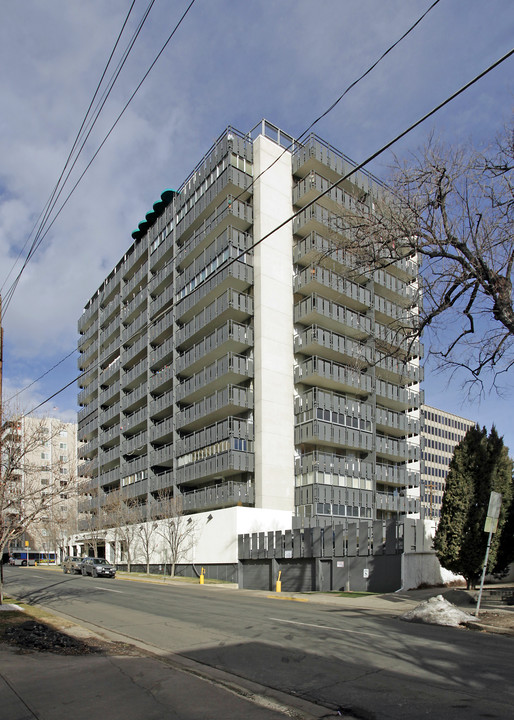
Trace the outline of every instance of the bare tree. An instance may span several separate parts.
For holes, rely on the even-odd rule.
[[[136,529],[139,543],[146,567],[146,573],[149,574],[150,570],[150,561],[156,546],[156,531],[158,527],[156,520],[158,515],[155,504],[146,505],[146,511],[144,517],[141,517]]]
[[[164,541],[166,556],[166,562],[170,564],[171,570],[170,574],[174,578],[176,565],[186,557],[194,542],[195,524],[190,516],[185,516],[183,512],[182,498],[169,491],[161,491],[158,497],[159,514],[160,518],[157,531]]]
[[[115,540],[115,546],[120,541],[122,548],[122,552],[126,555],[128,572],[130,572],[133,561],[134,549],[135,540],[138,534],[138,523],[141,517],[141,509],[137,503],[123,497],[123,489],[117,489],[109,494],[103,509],[103,524],[107,527],[112,528]],[[116,557],[119,554],[115,552]]]
[[[14,539],[38,525],[47,521],[62,503],[61,469],[65,466],[67,461],[50,459],[47,450],[59,435],[60,425],[55,423],[47,424],[44,419],[25,418],[20,414],[7,412],[4,406],[1,429],[0,506],[0,551],[4,551]],[[67,475],[67,487],[71,493],[76,484],[76,477]],[[0,574],[0,605],[2,600],[3,575]]]
[[[417,339],[430,327],[431,351],[443,367],[464,368],[471,373],[469,384],[482,388],[489,371],[495,387],[501,386],[501,376],[510,369],[514,360],[514,314],[512,290],[512,278],[514,254],[514,124],[489,152],[482,153],[472,148],[458,149],[441,145],[430,139],[425,148],[405,162],[396,161],[389,189],[379,193],[361,193],[344,214],[338,213],[332,216],[332,248],[322,255],[326,259],[334,252],[343,252],[352,257],[354,276],[367,276],[392,264],[405,264],[410,259],[420,263],[419,289],[422,299],[419,314],[413,313],[401,328],[402,335],[411,341]]]

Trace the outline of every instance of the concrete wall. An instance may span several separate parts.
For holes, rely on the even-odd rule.
[[[254,313],[255,335],[254,361],[255,373],[254,387],[255,419],[255,503],[257,508],[274,508],[290,511],[294,509],[294,406],[293,345],[292,224],[288,223],[254,249]],[[266,137],[260,136],[254,141],[254,172],[256,177],[266,169],[265,175],[254,182],[254,241],[258,241],[292,214],[292,186],[291,155]]]

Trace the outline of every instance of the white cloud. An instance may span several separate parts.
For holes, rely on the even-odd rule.
[[[316,6],[306,0],[241,3],[196,3],[24,273],[5,320],[6,363],[3,380],[12,391],[43,372],[77,344],[76,323],[83,306],[131,242],[130,234],[166,187],[178,187],[218,135],[229,123],[246,132],[264,116],[293,135],[302,131],[429,6],[424,0],[385,0],[380,3],[326,0]],[[0,284],[4,279],[47,199],[63,165],[129,5],[121,0],[70,3],[66,0],[27,1],[3,6],[0,33],[0,88],[3,110],[0,120]],[[314,129],[350,157],[361,160],[507,50],[514,32],[514,8],[494,0],[486,13],[481,0],[460,0],[439,4],[407,39],[402,43]],[[431,126],[450,141],[471,138],[478,142],[495,134],[512,106],[510,60],[429,124],[402,142],[397,149],[400,153],[421,143]],[[89,159],[133,91],[187,4],[156,3],[85,150]],[[38,397],[53,393],[58,384],[55,373],[38,384]],[[62,385],[72,378],[72,367],[56,371]],[[130,24],[132,31],[147,2],[139,1]],[[372,167],[376,173],[387,161],[387,156]]]

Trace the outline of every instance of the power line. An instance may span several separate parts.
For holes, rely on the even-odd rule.
[[[71,149],[70,150],[64,166],[51,194],[26,240],[2,285],[0,291],[3,290],[4,286],[22,254],[31,236],[39,224],[38,234],[44,225],[50,211],[50,206],[56,193],[68,165],[79,140],[94,102],[120,40],[136,0],[133,0],[121,28],[113,48],[108,59],[82,122]]]
[[[25,268],[28,262],[38,249],[81,181],[103,147],[140,88],[157,62],[183,21],[196,0],[192,0],[189,4],[146,72],[106,135],[89,162],[69,193],[45,231],[39,238],[37,242],[33,242],[30,253],[16,279],[8,292],[9,296],[8,305]]]
[[[297,142],[304,136],[324,117],[342,100],[344,96],[362,80],[406,37],[415,29],[426,16],[441,0],[435,0],[425,12],[392,44],[380,56],[373,64],[345,89],[341,95],[333,102],[329,108],[325,111],[316,119],[297,137]],[[289,147],[284,148],[283,152],[267,167],[259,173],[259,175],[253,178],[251,183],[246,190],[241,192],[233,198],[233,202],[239,199],[243,193],[253,186],[256,181],[266,172],[274,166],[283,155],[287,151],[291,148],[291,144]],[[57,215],[53,222],[57,219]],[[163,266],[166,267],[168,263]]]
[[[320,198],[325,196],[341,183],[363,168],[416,128],[443,108],[512,56],[514,52],[513,48],[487,68],[455,92],[401,132],[339,179],[305,205],[234,258],[228,261],[208,278],[198,285],[198,289],[225,270],[249,251],[256,247],[280,229],[289,223],[308,208],[315,204]],[[143,332],[160,319],[170,309],[168,308],[159,314],[151,321],[137,331],[127,342]],[[26,414],[30,414],[60,393],[81,377],[84,373],[80,375]],[[99,360],[98,362],[91,370],[99,365]]]

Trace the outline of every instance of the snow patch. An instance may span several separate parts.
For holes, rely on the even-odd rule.
[[[1,605],[0,606],[0,611],[19,611],[23,612],[23,608],[15,604],[3,604]]]
[[[461,610],[446,600],[441,594],[423,602],[415,608],[402,615],[400,618],[406,621],[456,627],[468,622],[476,622],[477,618]]]

